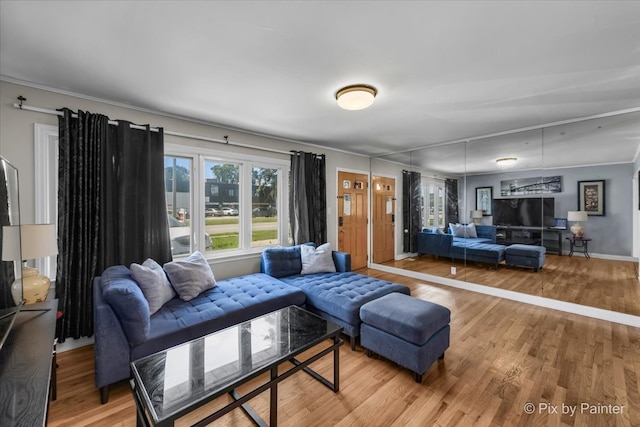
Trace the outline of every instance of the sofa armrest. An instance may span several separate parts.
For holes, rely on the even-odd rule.
[[[492,243],[496,243],[496,231],[497,229],[495,225],[478,225],[477,227],[476,225],[476,230],[478,238],[483,238],[490,239]]]
[[[96,387],[101,388],[119,380],[129,378],[130,347],[119,320],[111,307],[102,297],[101,277],[96,277],[93,282],[94,312],[94,339],[95,379]]]
[[[351,271],[351,258],[349,253],[336,251],[332,251],[333,258],[337,273],[338,272],[347,272]]]

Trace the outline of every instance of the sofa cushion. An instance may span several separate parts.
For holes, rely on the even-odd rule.
[[[179,295],[182,300],[189,301],[194,298],[205,290],[212,288],[217,284],[212,271],[207,261],[201,253],[197,251],[184,259],[167,263],[163,267],[173,287]]]
[[[149,305],[141,289],[130,274],[130,270],[124,265],[108,267],[101,276],[103,297],[116,313],[130,345],[134,346],[146,340],[150,331],[150,316]]]
[[[460,244],[462,245],[474,243],[496,243],[491,240],[492,239],[480,237],[474,238],[468,238],[454,237],[453,240],[453,244]]]
[[[406,286],[397,284],[351,272],[342,273],[323,273],[285,277],[279,280],[302,289],[305,293],[307,298],[306,304],[316,308],[348,323],[356,325],[360,324],[359,310],[362,305],[384,295],[394,292],[409,294],[411,290]]]
[[[490,260],[497,263],[501,262],[504,258],[505,250],[506,246],[489,243],[479,243],[466,241],[464,242],[454,242],[451,248],[451,255],[456,258],[481,259]]]
[[[295,246],[291,247],[267,248],[262,252],[262,271],[271,276],[277,278],[300,274],[302,269],[301,253],[300,246]]]
[[[313,246],[305,245],[300,246],[302,267],[301,274],[305,275],[306,274],[323,273],[336,272],[336,270],[332,254],[330,243],[326,243],[314,248]]]
[[[151,328],[148,340],[132,350],[132,360],[167,348],[241,322],[251,319],[290,305],[305,305],[305,295],[300,289],[287,285],[279,280],[262,273],[258,273],[218,281],[216,286],[205,291],[196,297],[186,302],[176,297],[167,303],[155,314],[151,318]]]
[[[150,314],[154,314],[160,307],[173,298],[176,294],[171,285],[162,266],[152,259],[148,258],[142,265],[133,262],[130,267],[131,275],[141,289],[145,297],[149,304],[149,308]]]

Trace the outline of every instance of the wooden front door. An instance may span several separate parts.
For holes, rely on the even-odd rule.
[[[338,250],[351,253],[351,264],[353,270],[366,267],[367,265],[367,227],[368,223],[367,202],[368,180],[367,175],[347,172],[338,172]]]
[[[373,263],[381,263],[393,260],[395,255],[395,178],[373,177],[373,248]]]

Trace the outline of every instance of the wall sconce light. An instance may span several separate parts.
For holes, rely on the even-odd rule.
[[[335,96],[338,104],[341,108],[349,110],[360,110],[369,107],[374,101],[377,91],[373,86],[359,84],[357,85],[353,85],[347,86],[337,91]]]

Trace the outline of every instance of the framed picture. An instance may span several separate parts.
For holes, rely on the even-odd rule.
[[[492,193],[493,187],[476,187],[476,210],[483,210],[483,216],[492,216],[492,199],[493,201]]]
[[[578,210],[587,212],[587,215],[596,216],[605,216],[605,180],[596,180],[594,181],[578,181]]]

